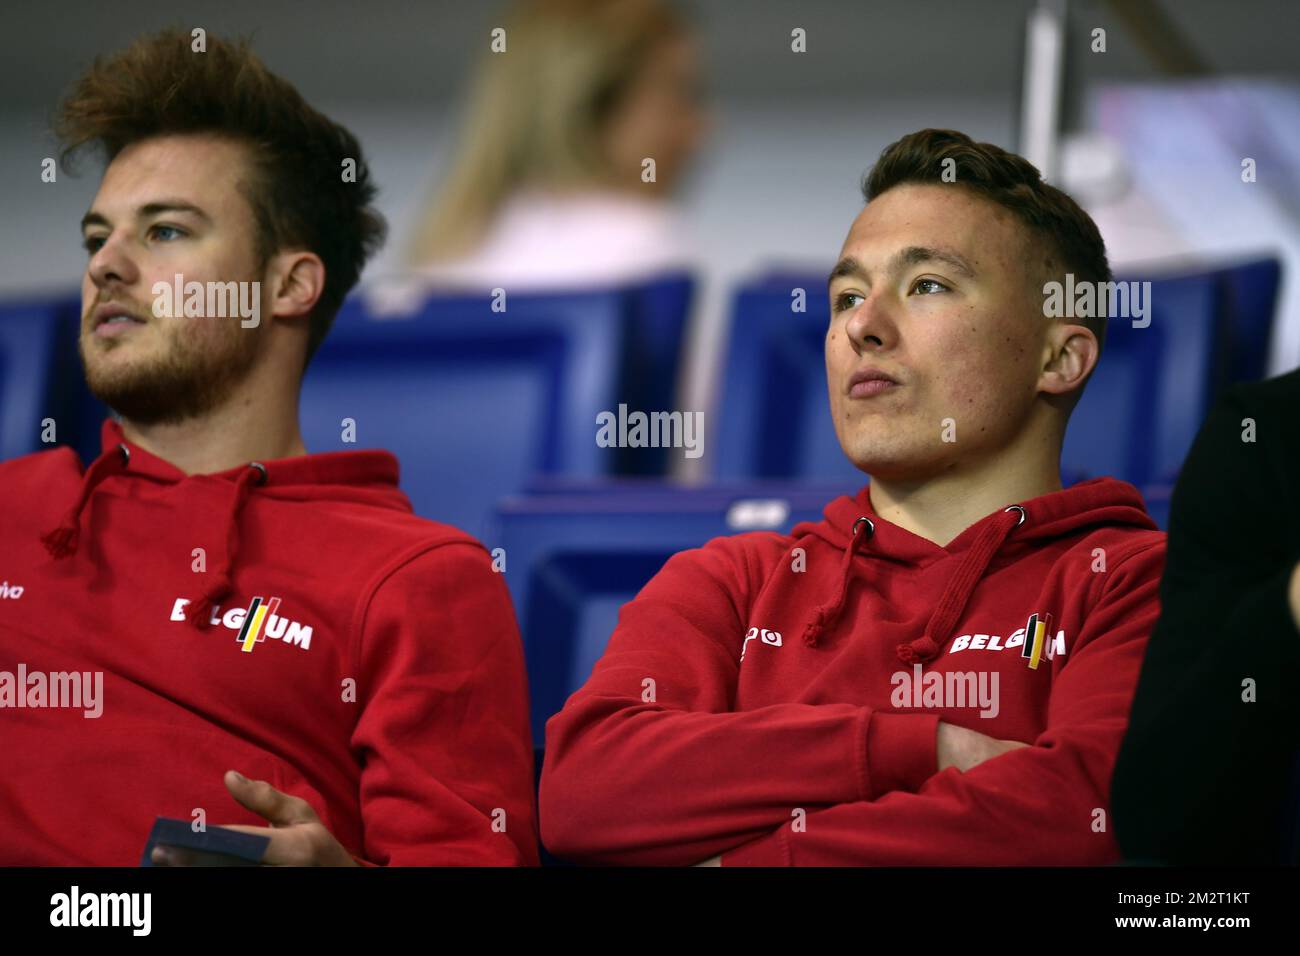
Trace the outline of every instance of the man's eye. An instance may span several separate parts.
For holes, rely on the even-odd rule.
[[[834,311],[838,313],[855,306],[847,300],[856,299],[862,299],[863,297],[856,293],[847,292],[849,293],[843,293],[836,297],[834,305]]]
[[[104,242],[104,237],[100,236],[90,236],[84,238],[82,243],[87,252],[92,255],[98,251],[102,246]]]
[[[151,227],[150,233],[153,237],[168,241],[172,238],[177,238],[183,236],[184,232],[176,227],[168,225],[159,224]],[[172,235],[160,235],[160,233],[169,233]]]
[[[947,287],[942,283],[933,279],[924,278],[916,281],[912,288],[913,292],[919,292],[923,295],[935,294],[936,291],[947,291]],[[924,287],[932,287],[932,289],[927,289]]]

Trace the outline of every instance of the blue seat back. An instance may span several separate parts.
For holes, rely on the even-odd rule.
[[[619,608],[637,593],[674,553],[699,546],[717,536],[764,529],[786,532],[799,521],[820,519],[824,506],[839,494],[856,492],[862,485],[792,486],[775,483],[694,488],[611,484],[583,489],[571,485],[506,499],[499,508],[500,542],[506,554],[506,577],[522,630],[529,675],[534,741],[542,743],[545,722],[588,677],[616,625]]]
[[[862,483],[865,477],[843,456],[830,415],[825,371],[824,342],[828,325],[829,303],[824,280],[810,280],[800,285],[761,281],[740,290],[733,304],[716,423],[709,433],[714,477],[721,479],[828,480]],[[802,302],[791,293],[795,288],[804,290]]]
[[[632,409],[646,411],[666,411],[676,409],[686,329],[694,294],[694,278],[682,272],[658,277],[627,289],[625,299],[628,317],[628,340],[621,376],[622,392]],[[659,476],[670,473],[672,450],[660,448],[624,450],[617,458],[616,473],[620,475]]]
[[[414,314],[398,318],[374,318],[361,297],[349,298],[307,373],[299,412],[305,441],[311,452],[376,447],[392,451],[400,461],[403,486],[418,514],[455,525],[483,540],[492,535],[491,515],[498,497],[521,490],[534,475],[598,476],[638,470],[659,475],[667,465],[667,449],[604,448],[597,444],[597,414],[671,403],[692,281],[686,276],[671,276],[631,288],[506,296],[504,311],[490,295],[437,295],[426,298]],[[345,431],[345,422],[355,424],[355,435]]]
[[[390,450],[400,459],[402,485],[418,514],[455,525],[480,538],[488,535],[488,518],[498,497],[521,488],[537,472],[597,476],[613,469],[615,450],[596,445],[597,413],[618,407],[618,372],[626,336],[622,296],[612,293],[509,298],[506,313],[494,312],[487,297],[437,298],[410,319],[371,319],[356,299],[350,300],[308,370],[299,407],[304,438],[311,452],[376,447]],[[355,443],[345,442],[344,420],[355,422]]]
[[[46,296],[30,297],[0,305],[0,461],[53,447],[43,441],[46,420],[52,420],[55,444],[72,444],[86,459],[99,453],[99,426],[105,411],[87,390],[77,354],[77,340],[80,324],[80,298],[74,293],[58,293]]]
[[[1220,331],[1217,276],[1208,273],[1153,281],[1150,288],[1149,314],[1135,326],[1132,317],[1110,318],[1102,358],[1070,419],[1061,458],[1062,477],[1067,482],[1109,474],[1140,486],[1156,482],[1171,482],[1177,475],[1214,397],[1216,378],[1216,348]]]

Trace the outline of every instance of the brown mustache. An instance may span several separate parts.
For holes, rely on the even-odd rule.
[[[103,306],[117,306],[125,310],[130,317],[138,321],[147,323],[152,316],[152,309],[146,309],[142,312],[139,307],[129,301],[118,298],[110,298],[93,302],[83,313],[81,322],[83,328],[89,327],[93,320],[94,313]]]

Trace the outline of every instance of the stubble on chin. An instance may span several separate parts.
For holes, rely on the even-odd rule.
[[[94,396],[125,418],[143,424],[175,424],[205,415],[225,402],[252,366],[257,348],[255,337],[239,327],[237,319],[196,319],[184,321],[234,322],[218,336],[198,336],[182,325],[167,331],[164,346],[130,362],[108,361],[113,351],[126,347],[125,343],[104,345],[83,334],[78,345],[87,385]]]

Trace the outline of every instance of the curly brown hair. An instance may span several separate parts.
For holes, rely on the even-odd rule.
[[[387,224],[371,204],[377,192],[357,139],[350,131],[313,109],[290,83],[269,71],[251,49],[246,37],[232,42],[208,34],[205,51],[193,52],[191,35],[174,28],[141,37],[123,51],[97,59],[75,82],[55,114],[53,129],[63,148],[60,158],[66,168],[83,146],[99,146],[107,164],[129,145],[158,136],[193,133],[217,134],[248,145],[252,169],[241,190],[251,205],[257,225],[255,251],[262,266],[281,249],[306,249],[318,254],[325,267],[325,286],[311,316],[307,355],[308,362],[325,337],[346,294],[355,286],[367,258],[383,244]],[[343,181],[344,160],[355,160],[355,181]]]
[[[862,180],[862,192],[866,202],[902,183],[948,184],[941,176],[945,160],[952,159],[955,164],[955,185],[971,190],[1010,211],[1033,234],[1044,239],[1053,254],[1046,270],[1054,275],[1072,272],[1077,279],[1096,283],[1109,282],[1112,278],[1103,238],[1091,217],[1067,194],[1044,181],[1038,169],[1023,158],[992,144],[977,142],[962,132],[944,129],[923,129],[905,136],[885,148],[876,163]],[[1106,316],[1078,319],[1095,334],[1100,348],[1105,342]]]

